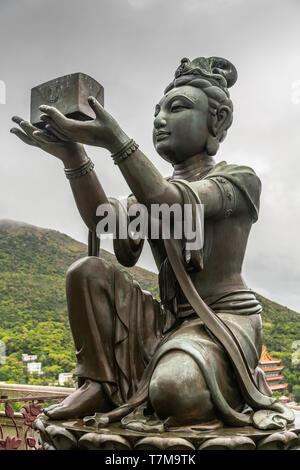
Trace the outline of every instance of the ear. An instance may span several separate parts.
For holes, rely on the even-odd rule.
[[[232,122],[232,110],[226,105],[220,105],[217,109],[215,114],[209,113],[208,123],[208,127],[211,134],[216,137],[221,141],[223,136],[226,131],[230,126]]]
[[[223,136],[226,135],[226,131],[230,126],[232,122],[232,110],[229,106],[225,105],[221,105],[218,109],[217,111],[218,127],[217,134],[221,142],[223,140]]]

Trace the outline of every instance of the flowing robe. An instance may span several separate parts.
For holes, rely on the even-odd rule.
[[[148,398],[148,389],[152,374],[160,358],[170,351],[180,350],[193,357],[204,377],[213,401],[217,416],[223,424],[242,425],[235,412],[241,413],[246,404],[242,397],[232,364],[221,342],[214,337],[196,314],[183,293],[165,252],[162,240],[148,240],[159,269],[159,282],[161,302],[156,301],[150,293],[142,290],[138,283],[127,274],[100,259],[92,257],[73,265],[67,286],[70,321],[76,348],[77,363],[75,374],[82,378],[88,378],[101,382],[113,410],[104,415],[112,421],[122,420],[122,424],[132,429],[146,429],[145,416],[151,416],[151,405]],[[180,189],[184,204],[191,204],[193,208],[193,218],[196,217],[195,205],[200,202],[198,189],[207,179],[214,182],[215,190],[220,192],[223,201],[221,211],[211,220],[205,219],[204,248],[188,251],[182,239],[182,254],[186,269],[204,301],[223,321],[237,338],[257,387],[267,395],[271,394],[258,363],[262,345],[261,307],[254,294],[243,282],[240,274],[250,228],[257,219],[259,210],[260,180],[251,168],[221,163],[207,171],[190,175],[185,179],[168,179]],[[114,241],[115,253],[119,261],[127,266],[135,264],[144,242],[137,244],[128,239]],[[164,424],[150,418],[150,429],[164,430]],[[117,211],[123,210],[117,201],[112,201]],[[127,203],[135,203],[135,198],[131,195]],[[101,424],[101,415],[94,417]],[[238,202],[243,202],[241,211]]]

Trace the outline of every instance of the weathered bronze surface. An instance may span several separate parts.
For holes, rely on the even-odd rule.
[[[54,79],[35,87],[31,91],[31,123],[41,129],[45,124],[40,119],[40,114],[39,106],[43,104],[54,106],[64,114],[70,118],[81,120],[95,119],[95,114],[88,105],[87,100],[89,96],[94,96],[104,106],[104,88],[95,80],[86,74],[80,73],[75,73]]]
[[[154,204],[191,206],[191,221],[196,224],[197,204],[204,203],[204,248],[188,249],[187,239],[154,239],[149,233],[148,240],[159,271],[160,303],[128,275],[96,256],[89,256],[74,263],[67,273],[67,301],[77,360],[76,372],[80,387],[60,404],[44,410],[51,420],[83,418],[84,425],[97,429],[115,422],[125,429],[143,433],[184,432],[192,428],[196,433],[230,427],[283,430],[294,421],[294,412],[272,398],[263,373],[258,364],[262,346],[261,306],[242,278],[242,266],[250,229],[258,218],[261,183],[253,168],[223,162],[216,163],[214,158],[232,123],[233,107],[228,90],[237,80],[237,71],[226,59],[201,57],[194,60],[182,59],[173,79],[155,109],[153,141],[158,154],[172,165],[173,173],[165,179],[139,148],[118,160],[118,166],[132,192],[127,201],[127,210],[138,201],[150,211]],[[129,138],[114,119],[93,97],[87,100],[95,115],[95,120],[83,122],[65,117],[66,109],[42,105],[41,121],[46,122],[46,131],[39,131],[31,124],[17,117],[12,118],[26,133],[15,127],[12,131],[28,144],[37,146],[60,159],[75,177],[69,180],[77,206],[90,232],[90,254],[96,255],[95,230],[101,218],[96,216],[96,208],[105,202],[119,216],[124,209],[116,199],[107,197],[94,171],[77,177],[88,160],[82,144],[99,146],[119,155],[128,147]],[[142,250],[144,239],[114,239],[114,248],[117,259],[125,266],[134,266]],[[149,216],[149,226],[158,222]]]
[[[40,431],[41,440],[45,449],[74,450],[154,450],[162,451],[179,450],[300,450],[300,412],[295,410],[295,422],[284,431],[260,430],[256,429],[251,426],[241,428],[227,427],[211,431],[163,432],[158,435],[154,433],[136,432],[124,429],[117,423],[113,423],[99,430],[84,425],[82,420],[74,421],[51,421],[41,414],[35,424],[36,428]]]

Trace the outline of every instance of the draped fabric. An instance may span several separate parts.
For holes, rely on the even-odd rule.
[[[253,218],[253,222],[256,222],[258,218],[260,197],[261,189],[261,184],[260,180],[253,170],[253,169],[247,166],[240,166],[233,164],[227,164],[227,162],[223,161],[216,164],[213,168],[203,179],[210,179],[219,177],[224,178],[232,183],[235,187],[239,189],[245,198],[248,204],[248,206]]]
[[[151,415],[151,405],[148,398],[148,389],[152,374],[160,359],[169,352],[179,350],[193,358],[206,381],[219,420],[226,425],[241,426],[252,424],[261,429],[285,427],[286,422],[293,422],[293,412],[278,404],[270,412],[259,414],[257,419],[253,421],[251,415],[242,412],[246,404],[241,394],[238,403],[232,401],[233,390],[238,391],[240,385],[230,359],[220,340],[216,339],[197,315],[182,291],[167,257],[161,266],[159,277],[161,304],[148,293],[142,290],[138,284],[116,268],[107,265],[100,260],[102,274],[97,286],[97,277],[94,270],[93,280],[87,278],[85,282],[95,287],[84,290],[86,313],[89,320],[79,331],[74,320],[73,327],[78,364],[76,370],[77,375],[90,378],[101,382],[114,409],[104,415],[98,413],[85,421],[89,424],[105,425],[108,421],[120,421],[126,427],[137,430],[163,431],[167,425]],[[262,344],[261,307],[253,292],[246,287],[222,292],[203,300],[236,338],[253,380],[261,393],[270,396],[270,392],[263,374],[258,367]],[[257,220],[259,207],[260,181],[251,169],[221,162],[204,175],[203,179],[225,178],[237,191],[241,192],[247,203],[253,222]],[[181,255],[187,272],[205,271],[205,261],[210,254],[209,239],[205,239],[203,248],[188,252],[183,238]],[[171,182],[180,189],[183,202],[193,205],[193,219],[197,216],[196,205],[200,203],[195,183],[177,179]],[[103,341],[101,322],[104,317],[101,297],[108,299],[107,308],[113,321],[109,336],[113,348],[102,348],[102,354],[94,354],[98,343]],[[136,260],[136,254],[126,239],[118,244],[119,259],[123,258]],[[88,347],[83,338],[94,338]],[[128,250],[126,255],[122,254],[122,247]],[[91,371],[89,360],[94,364]]]
[[[155,432],[168,429],[167,423],[153,418],[152,411],[147,415],[149,407],[148,388],[154,368],[162,357],[169,352],[179,350],[191,356],[196,362],[208,385],[218,418],[221,424],[239,426],[251,423],[249,414],[245,414],[241,422],[240,415],[246,404],[240,396],[238,406],[232,403],[232,392],[240,389],[231,362],[221,343],[212,336],[203,323],[194,313],[187,318],[178,318],[167,310],[129,276],[96,258],[103,276],[103,269],[106,273],[105,282],[98,283],[96,279],[85,279],[90,288],[81,293],[89,297],[86,301],[88,318],[74,336],[76,346],[78,363],[75,374],[101,382],[112,407],[112,411],[91,418],[89,424],[93,422],[101,425],[101,419],[108,417],[110,421],[121,421],[123,426],[131,429]],[[218,310],[217,314],[236,336],[242,348],[254,379],[259,389],[264,393],[270,395],[263,373],[257,366],[261,347],[261,320],[259,314],[247,313],[248,296],[254,301],[253,293],[243,291],[218,299],[207,300],[208,304]],[[111,307],[108,313],[113,319],[109,337],[102,304],[98,300],[100,295],[105,293]],[[103,347],[102,351],[95,351],[95,346],[103,341],[102,331],[106,327],[106,341],[114,343],[112,348]],[[230,313],[221,311],[224,298],[230,301]],[[281,428],[283,421],[279,419],[282,413],[278,412],[278,423],[272,422],[272,428]],[[77,323],[76,319],[70,316],[72,330]],[[193,429],[204,429],[201,424],[195,423]],[[270,426],[270,421],[261,423],[258,427]],[[90,339],[88,348],[85,339]],[[247,314],[235,314],[242,311]],[[238,299],[236,303],[233,298]]]
[[[86,307],[86,314],[83,322],[73,315],[69,304],[71,326],[75,342],[77,360],[76,375],[101,382],[113,409],[108,415],[112,421],[124,419],[123,424],[128,427],[136,426],[137,418],[136,409],[146,409],[148,405],[148,386],[155,366],[163,355],[173,350],[180,350],[193,357],[207,381],[214,384],[210,391],[222,422],[232,424],[232,417],[228,418],[229,411],[222,415],[222,410],[231,409],[230,405],[224,405],[224,396],[230,401],[230,393],[239,387],[228,357],[221,344],[212,337],[206,327],[193,312],[186,318],[177,317],[169,310],[165,308],[126,273],[122,272],[100,259],[92,258],[93,266],[93,275],[86,275],[85,282],[88,288],[76,289],[76,296]],[[251,291],[244,291],[225,295],[219,299],[206,299],[208,303],[231,329],[239,340],[253,374],[257,376],[263,381],[261,388],[266,386],[256,367],[261,347],[260,335],[261,325],[260,314],[247,312],[250,297],[251,304],[259,305]],[[109,328],[106,315],[113,319]],[[240,409],[245,405],[241,398]],[[223,305],[229,311],[222,312]],[[161,422],[159,430],[165,426]],[[72,293],[72,281],[69,288]],[[224,383],[224,375],[228,379]]]

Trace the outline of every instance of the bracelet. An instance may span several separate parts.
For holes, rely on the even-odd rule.
[[[89,157],[82,165],[76,168],[64,169],[67,179],[74,179],[83,176],[87,174],[94,169],[94,164]]]
[[[118,164],[129,156],[136,151],[139,146],[133,139],[130,139],[123,145],[119,151],[111,155],[113,159],[115,164]]]

